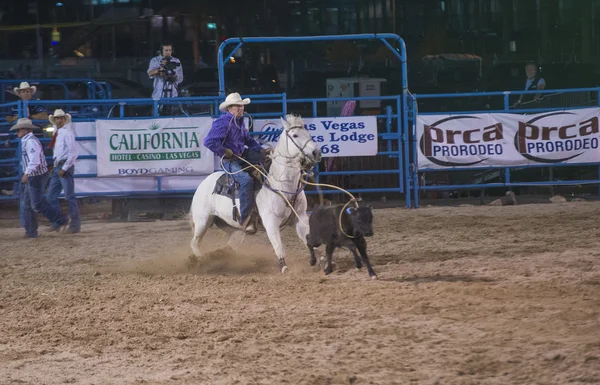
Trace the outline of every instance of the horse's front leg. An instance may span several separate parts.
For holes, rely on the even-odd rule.
[[[287,266],[285,260],[285,252],[281,238],[280,230],[279,228],[280,224],[276,216],[271,216],[267,218],[263,217],[262,219],[263,225],[270,241],[277,256],[279,263],[280,272],[283,273],[287,270]]]

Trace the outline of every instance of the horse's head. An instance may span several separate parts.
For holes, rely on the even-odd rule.
[[[307,170],[315,166],[321,159],[321,150],[312,139],[309,131],[305,129],[303,120],[300,116],[288,114],[285,119],[281,119],[283,126],[283,131],[279,141],[279,145],[280,151],[285,152],[283,155],[289,158],[295,158],[299,160],[302,167]]]

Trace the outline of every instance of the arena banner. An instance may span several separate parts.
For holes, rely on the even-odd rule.
[[[213,119],[209,117],[197,117],[191,118],[165,118],[130,120],[96,120],[97,172],[98,177],[133,176],[188,175],[205,175],[214,172],[214,155],[202,145],[204,138],[210,129]]]
[[[347,117],[304,118],[305,127],[310,133],[313,139],[320,147],[324,157],[372,156],[377,154],[378,148],[377,121],[375,116],[355,116]],[[257,132],[264,132],[268,134],[256,136],[255,137],[274,146],[279,137],[278,132],[283,129],[280,118],[271,120],[254,120],[252,131]]]
[[[522,166],[536,164],[575,163],[600,163],[599,137],[599,126],[600,108],[555,111],[528,115],[502,113],[450,115],[418,115],[417,125],[418,155],[418,169],[438,169],[501,166]]]

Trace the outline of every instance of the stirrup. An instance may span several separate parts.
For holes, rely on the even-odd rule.
[[[246,234],[251,235],[255,234],[257,231],[257,224],[256,215],[255,213],[251,213],[249,218],[248,219],[245,228],[242,224],[242,229]]]

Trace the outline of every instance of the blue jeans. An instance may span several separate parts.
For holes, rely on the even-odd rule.
[[[39,234],[37,232],[38,228],[37,213],[42,213],[51,223],[61,225],[66,224],[66,219],[61,215],[60,210],[50,205],[44,194],[48,178],[48,173],[38,176],[29,176],[28,183],[22,184],[21,204],[23,208],[26,236],[34,238]]]
[[[239,184],[240,216],[240,224],[244,223],[251,213],[254,205],[254,179],[246,171],[242,171],[230,176]],[[231,172],[235,172],[241,170],[248,165],[241,161],[224,159],[223,164],[226,171]]]
[[[55,166],[52,172],[52,174],[46,195],[48,202],[52,207],[60,212],[60,205],[58,197],[63,190],[68,205],[69,211],[69,216],[71,221],[69,226],[71,231],[80,231],[81,223],[80,214],[77,200],[76,200],[74,188],[74,166],[70,167],[65,173],[63,177],[59,177],[58,173],[63,167]],[[52,227],[56,228],[60,226],[60,223],[52,223]]]

